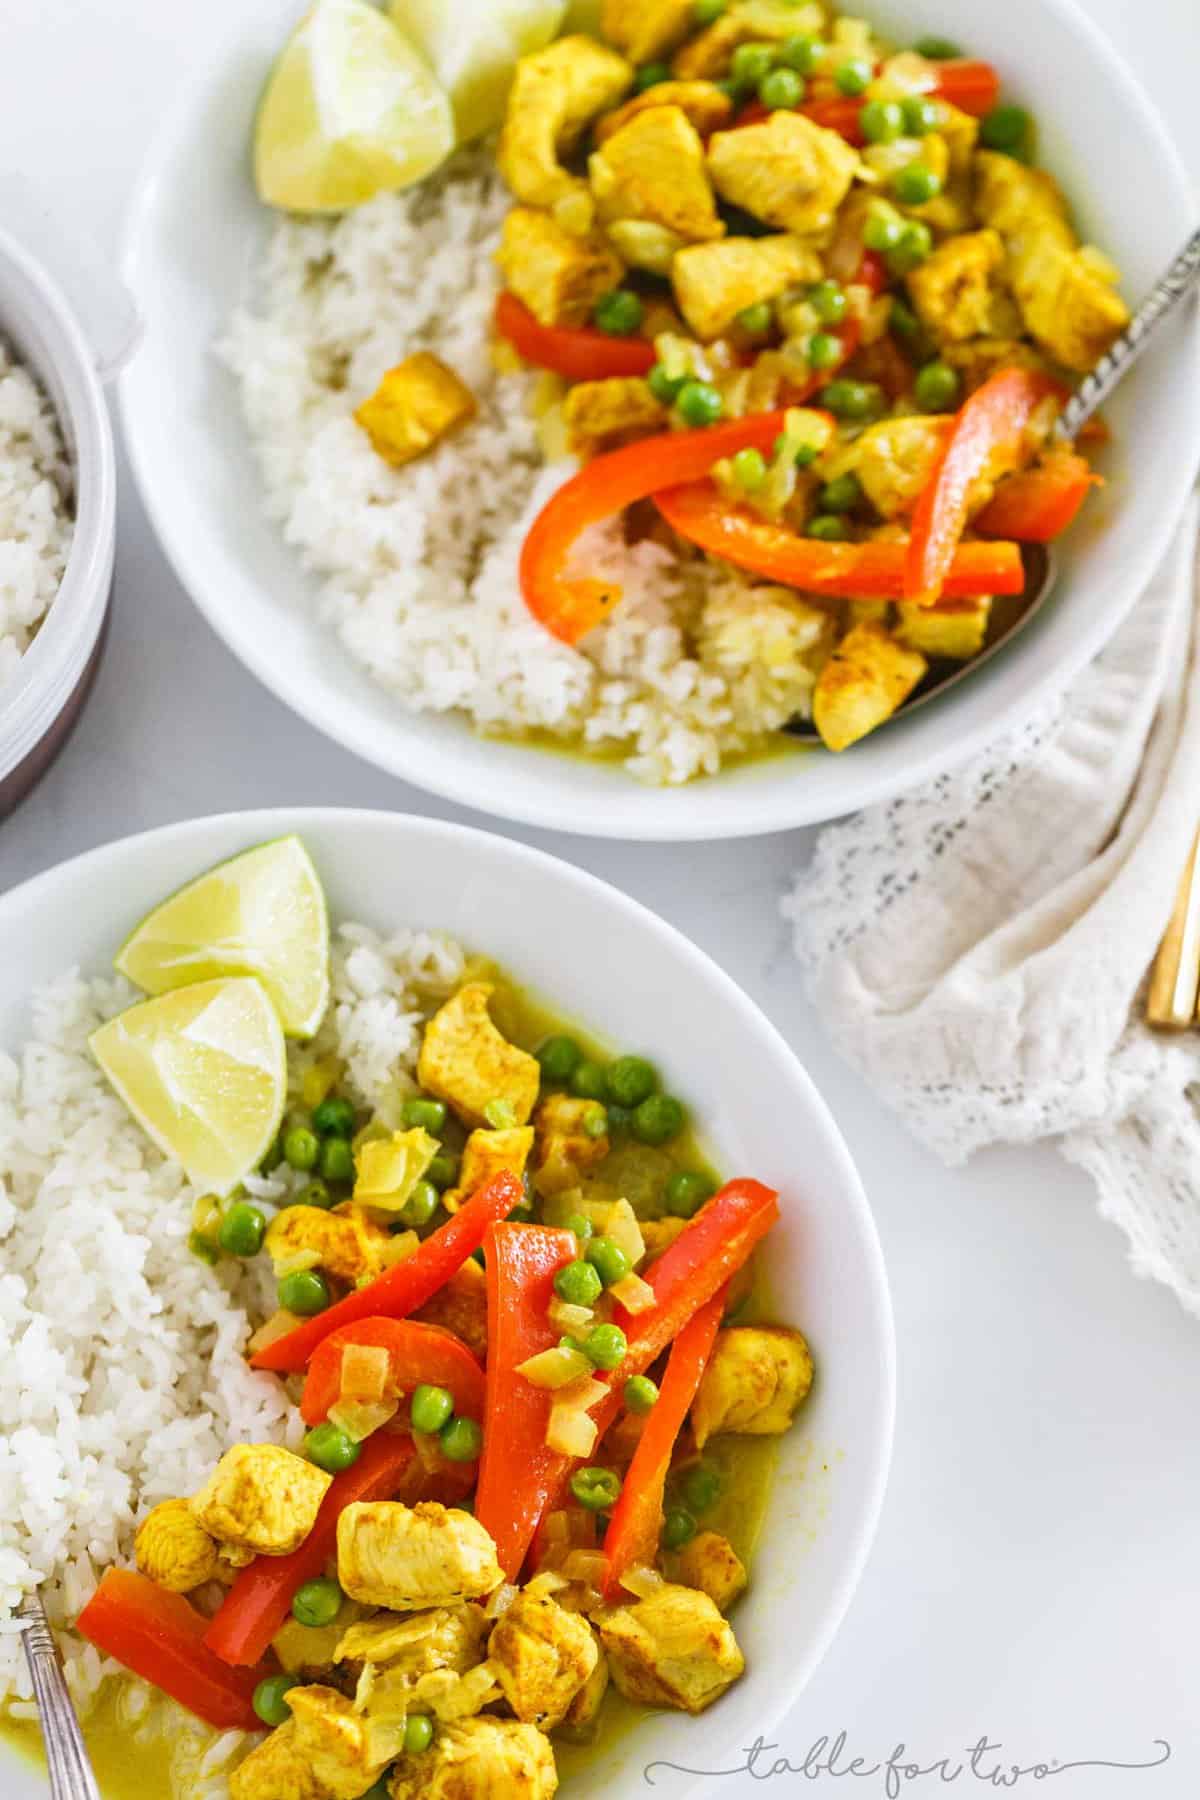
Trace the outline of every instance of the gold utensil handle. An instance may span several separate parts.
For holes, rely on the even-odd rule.
[[[1199,834],[1194,842],[1177,892],[1174,908],[1154,964],[1146,1010],[1147,1023],[1164,1030],[1183,1030],[1188,1028],[1196,1017],[1198,995],[1200,991],[1200,882],[1197,878],[1197,853],[1200,848]]]
[[[55,1643],[39,1594],[27,1595],[18,1608],[26,1658],[30,1670],[46,1750],[52,1800],[101,1800]]]

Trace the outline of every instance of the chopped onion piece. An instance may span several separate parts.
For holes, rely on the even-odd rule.
[[[646,1598],[663,1586],[665,1579],[661,1573],[647,1565],[635,1565],[621,1576],[621,1585],[640,1598]]]
[[[580,1351],[564,1347],[554,1347],[529,1358],[517,1367],[517,1372],[538,1388],[550,1390],[559,1390],[575,1384],[590,1374],[592,1366],[587,1356]]]
[[[584,1582],[598,1589],[603,1588],[608,1572],[608,1559],[601,1551],[577,1549],[570,1553],[563,1564],[563,1574],[570,1580]]]
[[[412,1256],[419,1247],[421,1241],[416,1231],[408,1230],[392,1237],[381,1252],[380,1261],[385,1268],[391,1268]]]
[[[561,1509],[547,1515],[543,1532],[544,1543],[548,1546],[556,1545],[563,1546],[570,1542],[571,1535],[569,1514]]]
[[[247,1349],[251,1356],[286,1336],[304,1322],[299,1316],[285,1309],[280,1309],[270,1316],[252,1335],[248,1341]]]
[[[280,1257],[271,1256],[276,1279],[281,1280],[290,1274],[310,1270],[320,1265],[321,1253],[314,1249],[295,1249]]]
[[[372,1766],[391,1764],[404,1754],[405,1718],[368,1718],[363,1735],[365,1758]]]
[[[593,1308],[563,1301],[556,1296],[548,1308],[548,1316],[551,1323],[555,1328],[566,1334],[575,1334],[588,1331],[596,1320]]]
[[[646,1249],[644,1238],[636,1215],[628,1200],[622,1198],[611,1206],[603,1235],[626,1253],[632,1267],[636,1267],[645,1257]]]
[[[330,1408],[328,1415],[329,1422],[341,1429],[356,1443],[363,1442],[395,1417],[398,1410],[398,1402],[394,1401],[372,1404],[362,1404],[352,1401],[341,1401]]]
[[[509,1583],[502,1583],[489,1595],[483,1606],[484,1616],[490,1619],[499,1619],[509,1609],[518,1596],[519,1588]]]
[[[366,1711],[376,1684],[377,1666],[367,1660],[363,1665],[357,1682],[353,1699],[355,1710],[362,1712]]]
[[[390,1360],[387,1350],[381,1346],[351,1344],[344,1346],[341,1362],[339,1401],[378,1403],[384,1399],[390,1380]]]
[[[657,1303],[655,1290],[637,1274],[632,1273],[610,1288],[609,1293],[633,1316],[653,1309]]]
[[[561,1454],[572,1456],[589,1456],[595,1445],[598,1433],[596,1424],[588,1415],[588,1409],[607,1396],[608,1390],[604,1385],[589,1378],[559,1392],[551,1408],[545,1441],[549,1448]]]

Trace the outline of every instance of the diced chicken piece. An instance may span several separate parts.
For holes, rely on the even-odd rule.
[[[141,1523],[135,1536],[135,1557],[138,1570],[162,1588],[175,1593],[189,1593],[218,1576],[220,1565],[218,1544],[198,1521],[187,1499],[171,1499],[156,1506]]]
[[[1027,329],[1043,349],[1066,368],[1082,372],[1090,368],[1110,347],[1129,320],[1129,311],[1115,287],[1115,271],[1110,273],[1094,253],[1081,248],[1069,221],[1066,205],[1051,175],[998,153],[980,152],[976,158],[977,181],[976,204],[981,218],[999,232],[1007,250],[1009,279]]]
[[[891,717],[922,679],[928,667],[923,657],[899,644],[878,626],[862,623],[846,634],[820,672],[813,694],[813,721],[825,745],[838,752],[858,741]]]
[[[564,401],[563,414],[573,450],[580,452],[620,439],[660,432],[666,428],[668,411],[656,398],[644,378],[616,377],[578,383],[569,389]]]
[[[727,123],[734,113],[733,102],[716,83],[705,81],[666,81],[633,97],[622,106],[598,121],[593,134],[597,145],[601,145],[640,113],[658,106],[672,106],[682,111],[703,139]]]
[[[563,167],[560,157],[570,154],[593,119],[620,103],[633,81],[633,68],[627,60],[586,35],[571,35],[519,61],[509,99],[506,121],[496,152],[500,171],[516,198],[529,206],[549,208],[584,187],[581,179]]]
[[[976,601],[968,601],[931,608],[905,603],[899,603],[895,636],[899,641],[928,658],[967,661],[979,654],[986,640],[991,608],[991,599],[982,598]]]
[[[500,1173],[509,1173],[519,1180],[523,1177],[534,1142],[534,1131],[532,1125],[498,1129],[478,1129],[470,1133],[462,1154],[458,1184],[443,1196],[447,1210],[453,1212],[475,1192]]]
[[[819,4],[795,5],[789,0],[738,0],[708,29],[683,46],[672,62],[673,73],[680,79],[717,78],[727,73],[735,50],[743,44],[757,41],[778,42],[798,33],[823,37],[826,33],[825,9]]]
[[[721,1330],[691,1409],[691,1423],[698,1449],[720,1431],[757,1435],[776,1435],[788,1430],[795,1410],[810,1391],[814,1370],[809,1348],[801,1332],[781,1327],[734,1327]]]
[[[1001,284],[1005,267],[1004,245],[998,233],[989,228],[952,238],[938,246],[908,278],[909,293],[919,317],[938,343],[959,342],[993,332],[997,300],[1001,298]]]
[[[851,472],[856,474],[870,502],[886,520],[909,515],[932,475],[934,464],[942,448],[949,420],[938,417],[911,415],[884,420],[868,428],[830,464],[829,477]]]
[[[671,1707],[698,1714],[719,1697],[744,1671],[745,1661],[732,1630],[707,1594],[685,1586],[666,1582],[647,1597],[633,1604],[600,1612],[595,1620],[617,1689],[626,1699],[642,1705]]]
[[[598,300],[619,284],[624,266],[603,236],[575,237],[545,213],[518,206],[507,215],[496,260],[512,293],[519,297],[544,326],[580,326],[588,320]]]
[[[533,1181],[540,1194],[556,1194],[578,1186],[582,1171],[601,1163],[608,1154],[610,1141],[605,1131],[593,1136],[586,1128],[589,1120],[600,1121],[603,1109],[598,1102],[562,1094],[552,1094],[539,1105],[534,1119],[537,1151]]]
[[[635,64],[657,61],[678,47],[695,27],[694,0],[604,0],[601,16],[603,36]]]
[[[306,1754],[297,1747],[294,1721],[289,1720],[259,1743],[229,1777],[230,1800],[331,1800],[328,1791],[318,1779]]]
[[[208,1481],[190,1501],[193,1514],[206,1531],[219,1542],[257,1555],[284,1556],[299,1548],[310,1532],[333,1476],[280,1446],[239,1444],[226,1451]]]
[[[781,230],[807,237],[827,235],[859,167],[858,155],[840,134],[819,126],[796,111],[775,111],[766,122],[716,134],[708,146],[708,168],[720,197]]]
[[[387,372],[375,394],[358,406],[353,417],[367,434],[376,452],[393,467],[401,467],[427,453],[437,442],[474,417],[478,409],[473,394],[452,370],[431,353],[419,352]]]
[[[562,1722],[575,1698],[592,1675],[599,1657],[597,1642],[585,1619],[561,1606],[549,1593],[538,1591],[536,1583],[520,1593],[496,1625],[489,1644],[489,1658],[509,1704],[517,1718],[548,1730]]]
[[[463,1264],[431,1300],[414,1315],[420,1321],[441,1326],[459,1336],[478,1357],[485,1358],[488,1346],[486,1280],[484,1269],[472,1259]]]
[[[600,1645],[599,1639],[593,1628],[592,1633],[597,1649],[596,1663],[591,1673],[570,1704],[563,1722],[577,1732],[583,1734],[590,1732],[595,1725],[609,1685],[610,1676],[608,1661]]]
[[[950,343],[943,347],[942,358],[961,375],[966,393],[972,392],[1002,368],[1017,367],[1046,372],[1047,360],[1032,344],[1001,336],[976,338],[961,344]]]
[[[589,180],[602,222],[634,220],[654,223],[687,242],[711,241],[725,236],[725,226],[718,216],[703,145],[697,131],[680,108],[661,105],[639,112],[589,158]]]
[[[304,1757],[327,1800],[359,1800],[384,1770],[390,1758],[376,1759],[372,1753],[370,1721],[342,1693],[323,1685],[290,1688],[286,1698],[292,1714],[295,1751]]]
[[[471,1603],[454,1606],[438,1607],[405,1618],[386,1612],[351,1626],[339,1636],[334,1661],[370,1663],[403,1673],[414,1681],[441,1668],[462,1674],[482,1660],[489,1624],[481,1608]]]
[[[688,1221],[674,1216],[666,1216],[662,1218],[641,1221],[641,1228],[646,1250],[647,1263],[652,1262],[668,1248],[686,1227]]]
[[[820,279],[821,267],[818,256],[791,235],[756,238],[731,238],[719,243],[690,245],[676,256],[671,273],[680,310],[694,334],[704,340],[714,339],[728,329],[740,311],[759,302],[772,301],[793,285]]]
[[[384,1253],[391,1242],[388,1232],[355,1211],[333,1213],[318,1207],[297,1204],[278,1213],[269,1226],[263,1243],[274,1263],[282,1265],[307,1252],[317,1256],[319,1266],[335,1277],[352,1285],[377,1275],[385,1265]]]
[[[338,1659],[336,1654],[339,1642],[349,1628],[349,1623],[364,1610],[349,1601],[343,1601],[338,1620],[329,1626],[319,1627],[305,1626],[290,1616],[272,1640],[271,1647],[284,1671],[317,1680],[329,1671]]]
[[[482,1716],[439,1728],[431,1747],[422,1753],[404,1756],[393,1767],[390,1791],[392,1800],[551,1800],[559,1785],[551,1741],[534,1726],[515,1721]]]
[[[354,1599],[395,1610],[415,1610],[449,1605],[486,1595],[503,1581],[492,1537],[470,1514],[427,1501],[410,1508],[398,1502],[351,1503],[338,1519],[338,1577],[343,1590]]]
[[[723,1614],[745,1590],[748,1578],[745,1568],[727,1538],[715,1531],[707,1530],[699,1533],[679,1553],[677,1565],[678,1578],[681,1583],[705,1593]]]
[[[474,1128],[485,1124],[485,1108],[494,1101],[508,1102],[518,1126],[527,1123],[539,1093],[540,1069],[535,1058],[507,1041],[492,1023],[487,1004],[494,989],[487,983],[472,982],[463,987],[439,1009],[426,1026],[418,1063],[418,1077],[423,1088],[451,1106],[463,1121]]]

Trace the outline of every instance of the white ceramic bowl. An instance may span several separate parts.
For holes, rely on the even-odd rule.
[[[848,1604],[876,1527],[890,1453],[894,1404],[894,1339],[886,1277],[868,1205],[844,1144],[824,1104],[782,1038],[725,974],[675,930],[612,888],[571,866],[500,838],[428,820],[380,813],[295,809],[188,822],[126,840],[68,863],[0,898],[0,1050],[14,1050],[28,1036],[30,988],[72,965],[104,972],[129,927],[159,899],[204,868],[246,847],[289,831],[301,832],[325,878],[334,921],[351,917],[385,928],[411,923],[443,927],[500,961],[568,1017],[576,1017],[616,1044],[653,1056],[694,1111],[721,1169],[756,1176],[781,1190],[784,1214],[771,1239],[770,1276],[780,1316],[808,1332],[819,1359],[819,1380],[796,1426],[781,1442],[779,1470],[748,1597],[735,1618],[751,1673],[701,1720],[662,1714],[602,1753],[587,1792],[632,1793],[650,1759],[665,1758],[693,1769],[717,1769],[736,1747],[772,1730],[817,1666]],[[0,1790],[8,1800],[46,1800],[43,1778],[10,1760],[0,1743]],[[672,1783],[672,1793],[696,1795],[699,1787]]]
[[[146,345],[123,380],[123,412],[136,476],[160,537],[183,583],[234,653],[301,716],[366,759],[435,793],[496,815],[556,829],[623,838],[697,839],[756,834],[842,815],[941,771],[1028,714],[1099,649],[1141,590],[1163,552],[1194,475],[1200,398],[1197,334],[1191,322],[1171,326],[1108,410],[1116,439],[1105,466],[1110,481],[1071,536],[1055,601],[1020,639],[955,691],[838,757],[824,752],[779,757],[674,791],[645,791],[617,767],[477,739],[461,720],[407,716],[313,618],[298,565],[256,505],[259,486],[231,378],[216,363],[211,348],[239,299],[271,221],[253,197],[247,149],[257,97],[293,6],[249,8],[236,34],[184,95],[174,95],[130,217],[124,267],[147,324]],[[1150,102],[1073,0],[1029,0],[1005,7],[981,0],[881,0],[867,10],[896,42],[950,26],[956,40],[1000,66],[1009,91],[1033,109],[1045,162],[1065,183],[1085,231],[1119,261],[1130,297],[1146,293],[1194,225],[1186,178]]]

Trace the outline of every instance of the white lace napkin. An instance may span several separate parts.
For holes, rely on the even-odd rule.
[[[1200,816],[1200,685],[1193,625],[1197,587],[1197,512],[1194,504],[1161,571],[1110,646],[1056,705],[973,761],[914,792],[828,828],[785,904],[812,996],[839,1048],[924,1142],[952,1165],[985,1144],[1055,1138],[1066,1157],[1089,1171],[1097,1186],[1101,1213],[1127,1233],[1134,1269],[1168,1284],[1192,1313],[1200,1308],[1200,1035],[1162,1036],[1143,1024],[1144,986]]]

